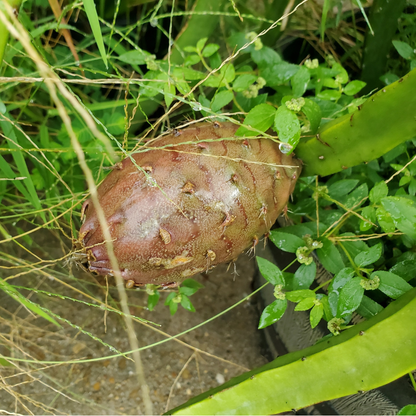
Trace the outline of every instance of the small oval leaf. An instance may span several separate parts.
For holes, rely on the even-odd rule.
[[[283,315],[287,307],[287,299],[277,299],[269,305],[264,309],[262,314],[260,320],[258,328],[261,329],[266,327],[278,321]]]

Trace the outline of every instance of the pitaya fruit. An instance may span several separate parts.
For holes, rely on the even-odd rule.
[[[286,205],[301,170],[299,161],[291,156],[282,154],[274,141],[266,139],[235,137],[238,126],[232,123],[214,123],[197,124],[180,131],[176,131],[142,147],[133,155],[136,165],[128,158],[119,163],[98,188],[98,197],[107,219],[122,277],[127,280],[129,286],[148,284],[174,286],[193,275],[207,270],[220,263],[232,261],[248,247],[255,247],[259,240],[270,228]],[[81,217],[85,220],[80,230],[78,241],[87,254],[89,270],[105,276],[112,274],[101,228],[92,202],[88,200],[83,204]]]

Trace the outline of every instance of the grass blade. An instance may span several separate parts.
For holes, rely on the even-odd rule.
[[[5,137],[9,138],[8,145],[10,149],[14,149],[18,150],[11,153],[19,171],[19,176],[26,178],[22,181],[26,187],[28,192],[23,192],[18,181],[15,181],[16,186],[33,205],[36,210],[41,211],[42,207],[34,185],[23,155],[14,129],[11,123],[4,120],[0,120],[0,126],[2,127]],[[0,161],[0,167],[9,178],[13,178],[16,176],[11,169],[6,168],[7,163],[3,158]],[[46,222],[45,216],[43,212],[40,213],[43,220]],[[8,113],[7,117],[11,117]]]
[[[83,0],[84,8],[86,13],[97,45],[106,68],[108,68],[107,56],[106,54],[103,40],[100,26],[96,8],[94,0]]]
[[[0,289],[2,290],[18,302],[28,309],[52,323],[61,328],[61,325],[54,319],[34,303],[27,299],[11,285],[7,283],[7,282],[0,278]]]
[[[356,0],[361,12],[362,13],[365,20],[367,24],[371,34],[374,36],[374,32],[367,16],[360,0]]]
[[[0,68],[2,63],[5,50],[8,42],[9,36],[8,30],[7,29],[5,25],[1,20],[0,22]],[[8,0],[8,3],[10,6],[18,11],[20,7],[21,1],[22,0]],[[0,5],[2,9],[3,12],[6,12],[6,17],[7,15],[4,5]]]
[[[330,8],[330,4],[331,0],[324,0],[324,3],[322,12],[321,25],[320,29],[321,41],[325,40],[324,39],[326,24],[327,16]]]

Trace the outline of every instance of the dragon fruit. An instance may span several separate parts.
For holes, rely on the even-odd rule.
[[[232,123],[214,123],[197,124],[182,130],[175,130],[170,134],[149,142],[117,165],[98,188],[98,198],[107,219],[122,277],[127,280],[129,286],[151,284],[174,286],[193,275],[210,269],[220,263],[233,261],[241,253],[249,247],[254,248],[262,236],[266,234],[286,205],[301,170],[299,161],[291,156],[281,153],[276,142],[267,139],[235,137],[238,126]],[[103,234],[92,201],[87,199],[82,208],[81,218],[85,220],[80,230],[78,244],[82,246],[88,260],[88,269],[102,275],[111,275],[112,271],[104,242]]]

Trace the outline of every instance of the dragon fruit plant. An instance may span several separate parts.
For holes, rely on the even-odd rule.
[[[287,203],[301,170],[300,163],[296,158],[282,153],[275,142],[267,139],[239,137],[235,135],[238,125],[229,122],[221,123],[215,122],[198,124],[172,133],[145,145],[115,167],[98,189],[98,197],[107,219],[122,277],[128,281],[128,286],[148,284],[167,286],[176,286],[183,280],[200,272],[207,271],[220,263],[233,261],[242,252],[250,247],[254,250],[260,239],[266,235]],[[104,237],[93,204],[87,199],[82,208],[82,215],[85,220],[80,230],[79,241],[86,251],[89,270],[104,275],[112,275],[112,270],[104,242]]]

